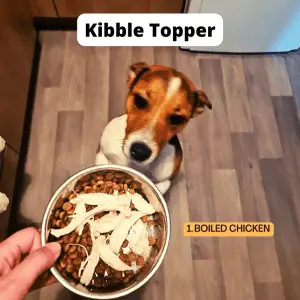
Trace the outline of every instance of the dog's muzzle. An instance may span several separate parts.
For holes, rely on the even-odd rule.
[[[130,148],[130,154],[131,158],[139,162],[141,162],[145,161],[151,156],[152,152],[152,151],[146,144],[142,143],[133,143]]]

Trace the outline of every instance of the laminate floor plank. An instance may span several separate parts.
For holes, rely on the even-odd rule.
[[[286,168],[287,176],[291,190],[293,195],[293,199],[294,207],[297,217],[298,223],[300,222],[300,205],[299,201],[300,197],[300,131],[300,125],[298,121],[296,105],[295,105],[293,97],[273,97],[272,100],[274,107],[280,135],[282,145],[283,149],[283,163]]]
[[[221,59],[222,69],[227,108],[229,125],[231,132],[253,132],[253,124],[251,112],[247,92],[247,87],[244,70],[242,58],[240,57],[225,57]]]
[[[226,104],[223,78],[220,60],[213,59],[209,60],[208,59],[202,60],[200,58],[199,63],[201,77],[202,89],[206,92],[208,97],[211,101],[213,108],[211,112],[212,116],[212,121],[209,125],[207,132],[207,134],[210,138],[209,142],[211,166],[214,169],[230,169],[234,167],[233,159],[232,146]]]
[[[64,65],[64,58],[66,42],[66,33],[63,31],[42,31],[39,36],[39,40],[42,46],[41,61],[40,59],[39,69],[41,72],[38,83],[44,87],[56,87],[61,85],[63,69]]]
[[[110,49],[107,47],[92,47],[87,49],[86,66],[86,77],[85,82],[86,86],[85,93],[85,101],[83,125],[82,142],[81,162],[84,167],[95,164],[95,153],[99,146],[102,133],[106,125],[109,121],[109,95],[110,53]]]
[[[60,86],[63,94],[60,98],[56,99],[61,110],[71,111],[78,110],[80,111],[84,109],[85,105],[85,99],[86,77],[86,57],[87,47],[81,47],[77,42],[77,37],[76,32],[66,32],[66,44],[64,54],[64,60],[62,78],[62,82]]]
[[[171,228],[173,236],[170,241],[169,248],[164,261],[164,270],[165,274],[164,283],[165,292],[164,290],[165,299],[179,300],[183,299],[190,300],[196,300],[195,281],[193,270],[193,263],[191,254],[191,246],[189,238],[183,236],[183,223],[189,219],[189,215],[185,180],[183,176],[177,178],[168,195],[169,200],[168,205],[172,219],[172,223]],[[184,174],[184,164],[181,172]]]
[[[288,183],[289,179],[287,176],[286,168],[282,159],[264,159],[266,160],[261,160],[260,165],[262,173],[264,186],[268,200],[268,202],[271,218],[275,227],[275,235],[274,235],[276,247],[281,273],[286,300],[298,299],[300,292],[299,279],[300,281],[300,263],[299,254],[300,244],[299,229],[293,204],[293,195]]]
[[[149,65],[154,64],[155,59],[154,54],[154,48],[152,47],[132,47],[132,63],[136,63],[143,62],[147,63]]]
[[[285,298],[282,284],[280,283],[259,283],[261,284],[257,284],[255,288],[256,290],[256,294],[257,300],[285,300],[288,298]]]
[[[226,295],[227,299],[237,300],[240,299],[255,299],[255,295],[249,255],[246,238],[231,238],[219,238],[219,254],[222,265]],[[235,170],[214,170],[212,174],[214,198],[216,208],[217,220],[220,222],[242,222],[243,220],[242,210],[236,174]]]
[[[255,137],[253,133],[237,133],[232,135],[233,150],[235,165],[238,181],[244,221],[250,222],[259,221],[269,221],[270,219],[267,201],[262,182],[262,178],[259,165],[258,150],[257,152]]]
[[[270,95],[273,96],[290,96],[293,94],[287,70],[285,58],[283,56],[269,55],[271,56],[267,56],[264,58],[270,89]]]
[[[197,299],[202,300],[226,300],[225,296],[223,292],[224,286],[222,274],[220,274],[219,268],[218,261],[211,259],[206,260],[198,260],[194,261],[194,267],[195,279],[197,283],[196,285]]]
[[[264,68],[263,57],[259,56],[246,57],[243,59],[248,91],[248,96],[254,123],[254,130],[258,147],[258,153],[260,158],[278,158],[282,157],[282,150],[275,117],[270,94],[270,89],[266,72]]]
[[[300,53],[298,50],[298,52],[291,54],[287,55],[285,59],[288,73],[292,89],[297,108],[300,109],[300,82],[299,78],[300,66]]]
[[[53,104],[53,88],[46,89],[41,89],[36,95],[36,103],[33,114],[32,129],[29,142],[28,157],[25,164],[24,184],[22,194],[22,198],[19,205],[18,212],[18,222],[40,223],[45,209],[53,191],[51,185],[53,170],[53,165],[55,144],[57,124],[57,108]],[[35,210],[31,208],[35,206]]]
[[[59,111],[57,119],[57,127],[54,158],[53,164],[52,187],[52,191],[54,191],[67,179],[82,168],[81,162],[80,160],[82,148],[82,131],[83,117],[84,113],[76,111]],[[74,136],[74,132],[76,132],[76,136]]]
[[[125,113],[125,104],[128,87],[127,86],[127,79],[130,65],[132,64],[132,47],[111,47],[110,51],[109,84],[109,118],[110,120]]]

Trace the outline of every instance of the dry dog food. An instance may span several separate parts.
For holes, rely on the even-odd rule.
[[[154,228],[157,224],[157,214],[142,192],[140,184],[124,173],[118,172],[99,172],[95,174],[86,176],[77,183],[73,191],[64,197],[60,197],[56,203],[50,219],[50,230],[49,241],[58,241],[62,247],[62,252],[55,266],[64,278],[76,284],[81,284],[91,291],[108,288],[121,287],[132,282],[139,271],[143,269],[152,250],[157,246],[158,242]]]

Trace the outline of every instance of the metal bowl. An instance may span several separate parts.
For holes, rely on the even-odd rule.
[[[127,167],[116,165],[100,165],[85,169],[75,174],[60,186],[51,199],[47,207],[43,218],[41,234],[42,241],[42,245],[46,244],[48,240],[50,227],[49,220],[55,204],[59,197],[66,194],[72,190],[80,179],[86,175],[101,171],[117,171],[125,173],[140,183],[143,192],[156,211],[158,218],[157,223],[159,224],[157,232],[158,244],[156,251],[152,251],[150,257],[145,266],[138,274],[135,281],[128,286],[121,289],[109,291],[110,292],[103,291],[91,292],[82,285],[78,284],[76,285],[69,282],[64,278],[60,274],[56,267],[52,267],[51,271],[58,281],[66,288],[76,294],[91,299],[114,299],[128,295],[145,285],[156,272],[160,266],[165,256],[168,247],[170,236],[170,218],[166,202],[154,183],[146,177],[146,176],[135,170]]]

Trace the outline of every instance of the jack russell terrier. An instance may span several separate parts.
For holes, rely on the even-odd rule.
[[[130,167],[144,174],[156,184],[161,193],[165,194],[171,185],[171,181],[179,172],[183,156],[182,149],[177,134],[182,131],[190,119],[204,112],[206,106],[212,110],[212,105],[204,92],[196,89],[193,83],[183,74],[166,66],[154,65],[150,66],[143,62],[131,65],[128,76],[128,92],[126,102],[126,114],[115,118],[105,127],[100,142],[100,146],[96,158],[96,165],[103,164],[117,164]]]

